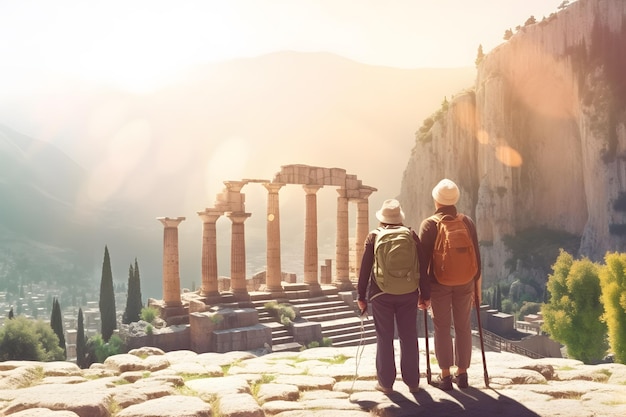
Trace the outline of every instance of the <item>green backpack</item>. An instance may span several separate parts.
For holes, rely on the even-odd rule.
[[[376,236],[374,246],[374,256],[373,273],[375,281],[383,292],[396,295],[409,293],[417,290],[420,277],[416,244],[410,228],[404,226],[387,228],[378,227],[374,232]]]

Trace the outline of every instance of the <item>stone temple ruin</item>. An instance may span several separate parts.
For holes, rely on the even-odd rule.
[[[181,293],[179,270],[178,227],[185,217],[171,218],[167,217],[157,218],[164,226],[163,245],[163,300],[150,299],[148,305],[159,308],[161,318],[167,323],[166,327],[140,337],[131,337],[126,341],[129,347],[151,345],[167,350],[189,349],[198,352],[224,352],[234,350],[250,350],[273,347],[272,331],[279,323],[260,323],[259,318],[259,306],[268,301],[286,302],[294,298],[315,299],[329,293],[339,294],[349,309],[354,310],[353,285],[349,275],[351,252],[359,261],[362,255],[364,241],[369,231],[369,196],[377,189],[365,185],[354,175],[347,174],[344,169],[315,167],[304,165],[285,165],[271,180],[247,179],[236,181],[224,181],[225,187],[216,197],[215,206],[198,212],[202,225],[202,252],[201,287],[198,291]],[[285,281],[281,265],[279,192],[286,185],[301,185],[305,194],[304,282],[299,284]],[[266,266],[265,281],[250,290],[246,272],[245,222],[251,215],[246,209],[243,187],[251,183],[259,183],[267,189],[267,207]],[[337,187],[335,275],[331,276],[332,260],[327,260],[321,266],[318,259],[317,224],[317,192],[323,187]],[[232,220],[229,289],[221,290],[218,278],[216,222],[222,215]],[[290,330],[294,344],[299,346],[322,340],[321,323],[306,320],[293,323]],[[356,202],[356,224],[355,249],[350,251],[349,205]]]

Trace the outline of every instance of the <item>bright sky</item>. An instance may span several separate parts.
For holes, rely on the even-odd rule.
[[[0,0],[0,87],[19,93],[43,71],[59,72],[91,80],[102,81],[133,90],[149,90],[164,82],[174,73],[196,63],[254,56],[280,50],[313,51],[329,51],[363,63],[406,68],[473,66],[479,43],[486,53],[501,42],[505,30],[522,25],[531,14],[539,20],[556,10],[562,0],[222,0],[111,0],[107,1],[61,0]]]

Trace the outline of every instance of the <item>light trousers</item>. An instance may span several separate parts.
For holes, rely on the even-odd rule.
[[[447,369],[455,365],[459,368],[466,369],[470,367],[472,347],[471,320],[471,312],[474,296],[474,279],[467,284],[456,286],[448,286],[435,283],[431,283],[431,305],[433,316],[435,353],[440,369]],[[454,330],[454,339],[452,335],[452,325]]]

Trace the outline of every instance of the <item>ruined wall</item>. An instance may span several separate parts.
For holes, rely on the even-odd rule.
[[[626,223],[625,211],[614,209],[614,203],[626,188],[626,47],[626,3],[622,0],[580,0],[545,20],[523,28],[510,39],[486,55],[479,65],[475,85],[452,99],[447,109],[443,108],[433,116],[433,127],[420,131],[403,177],[400,198],[407,214],[407,222],[415,227],[434,210],[430,190],[443,176],[455,180],[463,193],[458,207],[476,220],[483,258],[484,276],[488,282],[507,276],[506,261],[509,257],[502,238],[531,227],[545,226],[582,236],[579,253],[600,261],[607,251],[626,250],[624,234],[614,232]]]

